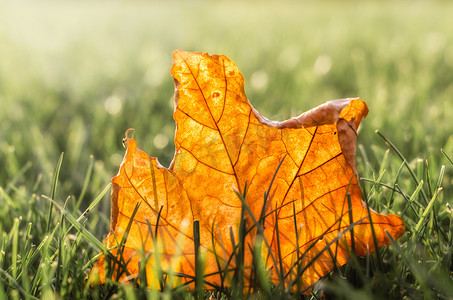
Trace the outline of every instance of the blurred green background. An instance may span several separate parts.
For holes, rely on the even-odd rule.
[[[35,191],[38,195],[49,194],[54,169],[61,152],[65,152],[58,192],[60,202],[70,195],[79,196],[90,160],[90,155],[94,155],[94,170],[86,197],[87,202],[103,188],[116,173],[124,152],[121,142],[127,128],[134,128],[139,147],[168,166],[174,153],[173,137],[175,125],[172,118],[174,85],[170,73],[173,50],[203,51],[212,54],[224,54],[234,61],[244,76],[247,96],[258,110],[267,118],[283,120],[301,113],[328,100],[349,97],[361,97],[368,105],[370,113],[362,123],[358,141],[366,148],[386,145],[374,134],[377,128],[394,142],[410,160],[435,153],[434,160],[441,160],[440,147],[453,155],[453,4],[449,2],[419,1],[172,1],[165,2],[105,1],[98,2],[82,1],[43,2],[17,1],[0,3],[0,187],[7,188],[13,182],[15,188]],[[109,202],[103,201],[107,217]]]

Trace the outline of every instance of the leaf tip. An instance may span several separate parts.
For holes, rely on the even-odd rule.
[[[129,140],[133,138],[132,136],[134,135],[135,130],[134,128],[131,128],[127,129],[125,133],[125,137],[122,140],[122,144],[124,148],[128,148],[127,147],[129,143]]]

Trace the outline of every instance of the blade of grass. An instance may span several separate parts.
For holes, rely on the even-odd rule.
[[[373,180],[373,184],[371,188],[367,193],[369,196],[370,194],[372,198],[377,192],[375,187],[380,186],[380,184],[386,172],[385,168],[381,173],[380,171],[378,178]],[[374,205],[378,211],[379,209],[380,211],[380,202],[376,200],[372,205]],[[370,199],[370,196],[369,197]]]
[[[395,194],[396,188],[397,183],[400,176],[403,168],[405,164],[405,162],[402,162],[400,166],[397,171],[396,175],[395,176],[393,187],[391,195],[389,199],[388,206],[390,209],[392,208],[394,201]]]
[[[31,234],[32,224],[33,223],[29,222],[27,228],[26,235],[24,237],[25,242],[24,246],[22,250],[23,250],[23,254],[24,254],[28,247],[29,240],[30,240],[29,238]],[[24,258],[24,255],[23,256]]]
[[[409,165],[406,159],[396,146],[388,139],[378,130],[376,130],[376,132],[386,143],[398,156],[404,164],[409,172],[413,180],[417,186],[419,185],[419,181],[416,176],[412,169]],[[421,190],[421,194],[426,204],[428,203],[428,199],[424,191],[425,190]]]
[[[341,232],[333,239],[322,249],[302,268],[301,272],[296,275],[296,277],[292,284],[291,284],[287,286],[292,286],[295,281],[300,279],[300,278],[307,269],[314,263],[315,263],[318,258],[329,248],[335,243],[336,243],[347,233],[355,226],[359,224],[364,221],[366,217],[360,219],[356,222],[349,225],[346,229]],[[322,237],[318,237],[308,248],[312,248],[321,238]],[[286,278],[293,268],[295,266],[292,266],[289,271],[285,276]],[[332,228],[336,223],[330,227],[328,228]],[[308,252],[311,249],[307,249]],[[331,229],[327,229],[327,231],[329,230]]]
[[[442,165],[440,170],[438,179],[436,183],[436,190],[440,188],[442,185],[443,180],[445,172],[445,165]]]
[[[246,228],[245,211],[244,207],[245,200],[244,200],[241,208],[241,212],[239,228],[238,247],[238,251],[236,265],[236,271],[234,277],[237,288],[237,296],[242,299],[244,296],[244,267],[245,245]],[[244,190],[244,195],[241,195],[241,199],[245,198],[244,196],[247,190],[247,183],[245,183]]]
[[[220,286],[219,290],[223,290],[224,288],[224,282],[225,278],[224,273],[222,269],[223,269],[220,263],[220,256],[217,252],[217,249],[215,241],[215,228],[218,228],[218,225],[213,223],[211,229],[212,234],[211,235],[211,243],[214,254],[215,259],[220,278]],[[218,229],[220,247],[221,247],[223,252],[221,253],[225,253],[225,249],[220,231]]]
[[[59,159],[54,173],[51,190],[50,199],[54,200],[56,192],[58,181],[60,171],[63,160],[64,152],[62,152]],[[51,201],[49,209],[47,222],[46,231],[49,232],[51,224],[52,219],[53,203]]]
[[[85,177],[83,185],[82,190],[76,203],[74,210],[77,211],[81,204],[85,195],[87,189],[90,182],[92,172],[94,164],[94,156],[92,155],[90,155],[88,167]]]
[[[242,202],[242,206],[247,212],[251,218],[254,224],[257,228],[258,233],[262,232],[261,226],[264,225],[264,220],[266,216],[265,211],[266,213],[266,208],[267,198],[270,193],[273,183],[280,168],[286,156],[286,154],[280,161],[274,173],[270,183],[267,191],[264,196],[263,207],[261,208],[260,219],[257,221],[250,208],[247,204],[245,199],[246,195],[246,190],[247,184],[245,184],[243,195],[235,189],[235,192]],[[265,238],[264,241],[268,249],[268,255],[269,253],[276,269],[284,270],[280,268],[273,254],[272,255],[272,250],[267,240]],[[278,273],[280,277],[280,282],[283,283],[283,275],[282,271]],[[276,222],[278,222],[278,214],[276,214]],[[278,235],[278,224],[276,224],[277,228],[277,235]],[[275,213],[278,209],[280,208],[276,208]],[[277,246],[279,247],[280,242]],[[277,236],[277,240],[279,237]],[[281,264],[281,259],[280,262]]]
[[[65,215],[66,219],[80,232],[81,232],[84,238],[99,250],[101,251],[108,252],[108,249],[90,232],[76,219],[68,211],[55,201],[47,196],[43,195],[43,199],[44,198],[52,202],[55,207],[59,209],[61,213]]]
[[[101,252],[98,253],[94,256],[84,265],[82,265],[84,266],[80,269],[85,270],[93,266],[98,259],[103,255],[105,255]],[[89,280],[86,282],[90,282]],[[114,249],[109,249],[112,250]]]
[[[122,274],[125,273],[128,275],[127,266],[129,264],[130,260],[126,261],[123,254],[129,234],[130,231],[136,214],[141,204],[140,200],[135,206],[121,240],[118,246],[119,246],[118,251],[120,255],[120,262],[118,268],[116,282],[120,279]]]
[[[163,276],[163,272],[161,262],[161,255],[160,251],[161,251],[160,247],[158,243],[158,235],[157,237],[159,223],[159,219],[163,206],[161,206],[156,223],[155,228],[155,233],[153,236],[152,226],[148,219],[146,219],[146,222],[150,233],[152,237],[152,241],[154,246],[154,256],[155,262],[153,266],[153,269],[156,275],[157,280],[159,285],[160,291],[164,291],[165,284]],[[151,251],[150,256],[152,253]]]
[[[432,192],[431,175],[430,170],[429,163],[428,159],[425,159],[424,170],[427,185],[427,189],[429,194],[429,198],[432,198],[433,195]]]
[[[36,297],[27,293],[15,279],[7,272],[1,268],[0,267],[0,272],[2,275],[2,276],[6,278],[11,282],[13,287],[18,290],[20,294],[21,294],[26,298],[30,299],[34,299],[38,300],[39,298]],[[2,279],[1,279],[2,281],[4,280]],[[1,286],[0,288],[2,288]]]
[[[42,247],[38,247],[34,254],[36,258],[40,257],[42,263],[39,264],[38,269],[34,276],[31,290],[36,292],[39,289],[44,292],[50,289],[50,285],[51,283],[49,279],[51,275],[52,267],[49,263],[53,260],[48,252],[52,250],[51,249],[52,241],[54,241],[55,234],[60,229],[60,224],[58,221],[51,233],[45,238],[45,242],[41,243]],[[38,253],[38,248],[40,249]]]
[[[436,191],[442,188],[442,184],[444,176],[445,170],[445,165],[442,165],[439,174],[438,178],[436,182]],[[433,207],[433,214],[437,215],[436,216],[434,224],[435,230],[438,232],[443,231],[443,229],[439,222],[439,217],[437,216],[438,214],[435,207],[434,209]],[[448,243],[448,234],[443,234],[445,235],[439,234],[437,236],[438,244],[441,245],[442,245],[441,238],[443,237],[445,242]]]
[[[19,225],[20,222],[18,218],[15,218],[14,221],[13,227],[11,231],[12,233],[12,266],[12,276],[16,281],[17,279],[17,272],[18,270],[17,265],[18,257],[17,253],[18,247]]]
[[[251,218],[253,222],[254,226],[259,226],[259,224],[255,217],[254,216],[250,208],[245,201],[245,197],[236,190],[235,191],[237,195],[240,199],[242,203],[243,210],[245,209]],[[272,251],[268,241],[265,238],[264,241],[268,249],[268,253],[270,256],[276,269],[278,269],[279,264],[278,264],[276,259],[274,255],[273,256]],[[284,281],[282,277],[280,281]],[[278,271],[277,273],[280,275],[280,274]],[[274,213],[274,211],[270,212],[273,213]],[[241,245],[240,242],[239,245]],[[243,219],[242,217],[241,220]]]
[[[367,210],[368,218],[370,223],[371,231],[373,239],[374,246],[378,263],[379,270],[383,272],[384,270],[384,265],[380,252],[379,245],[377,239],[376,233],[374,227],[373,220],[372,220],[370,208],[368,202],[368,198],[366,194],[364,194],[365,200],[365,205]]]
[[[404,206],[401,212],[401,216],[405,216],[406,212],[410,206],[414,215],[417,215],[417,211],[415,207],[414,208],[414,204],[416,205],[418,209],[421,209],[422,207],[423,206],[416,201],[416,197],[418,194],[423,184],[423,181],[421,181],[419,185],[414,192],[410,197],[402,193],[404,200],[406,201]],[[399,190],[399,186],[397,185],[396,186]]]
[[[445,261],[444,267],[445,265],[445,271],[448,272],[452,263],[453,242],[453,213],[450,209],[450,218],[448,238],[445,253],[446,253],[444,263]]]
[[[260,222],[261,226],[264,226],[264,222],[267,204],[267,201],[271,191],[271,189],[277,174],[280,168],[286,157],[286,154],[280,161],[278,166],[277,167],[275,172],[274,173],[270,183],[267,191],[265,192],[264,197],[263,205],[261,211],[259,219],[259,224]],[[258,228],[258,231],[259,229],[262,233],[262,228]]]
[[[269,278],[267,277],[268,271],[267,271],[262,259],[262,246],[264,237],[262,235],[258,235],[255,239],[254,243],[254,247],[252,252],[253,254],[253,259],[255,268],[254,272],[259,288],[265,299],[271,299],[272,296],[269,284]]]
[[[376,182],[376,180],[366,178],[362,177],[361,176],[360,181],[366,182],[375,183],[381,186],[398,193],[402,195],[403,196],[407,196],[401,190],[396,187],[398,184],[395,185],[395,187],[393,187],[387,184],[380,182]],[[364,189],[361,185],[361,189],[364,190]]]
[[[351,196],[348,192],[347,196],[348,210],[349,219],[349,223],[352,224],[353,222],[353,216],[352,207]],[[356,256],[355,241],[354,228],[351,228],[350,232],[351,238],[351,252],[354,257]]]
[[[450,163],[451,164],[453,165],[453,161],[447,154],[443,149],[441,149],[441,153],[445,156]]]
[[[197,299],[201,299],[201,293],[203,278],[201,271],[200,252],[199,254],[200,246],[200,231],[199,220],[194,220],[193,223],[193,234],[194,242],[195,264],[195,298]]]
[[[279,280],[279,288],[284,289],[285,289],[285,281],[283,280],[284,276],[283,271],[283,260],[281,252],[280,234],[279,227],[278,215],[278,211],[276,208],[275,213],[275,227],[277,243],[277,253],[278,261],[279,263],[277,272],[282,280]]]
[[[157,217],[155,229],[154,238],[156,238],[157,240],[158,234],[158,228],[161,216],[162,211],[164,207],[163,205],[162,205],[159,210]]]
[[[297,223],[296,212],[295,204],[293,201],[292,205],[293,209],[293,220],[296,238],[296,260],[297,268],[296,275],[299,271],[301,267],[300,260],[300,255],[299,236],[299,227]],[[301,284],[300,280],[296,282],[297,287],[297,291],[301,289]],[[301,186],[301,190],[303,191],[301,180],[299,178],[299,182]]]
[[[411,274],[415,279],[421,285],[423,290],[428,290],[426,286],[428,281],[427,275],[427,272],[424,272],[422,266],[416,263],[408,257],[409,253],[404,251],[401,247],[393,238],[388,232],[386,229],[385,232],[390,240],[392,245],[396,251],[401,257],[404,263],[405,267],[406,267],[410,270],[412,274]]]
[[[76,220],[77,222],[81,222],[83,218],[87,216],[91,210],[93,210],[95,206],[97,206],[102,199],[110,188],[111,187],[111,183],[109,183],[101,192],[90,204],[87,208]]]
[[[421,234],[421,230],[427,218],[433,207],[434,203],[442,189],[443,188],[439,188],[434,194],[430,201],[426,207],[413,231],[414,235],[412,237],[412,241],[414,242],[419,238],[417,237]]]
[[[406,162],[405,165],[412,177],[412,178],[416,185],[420,185],[419,184],[418,180],[413,171],[408,164],[406,159],[402,154],[391,141],[387,139],[384,135],[377,130],[376,131],[376,132],[380,137],[384,139],[387,144],[388,145],[394,150],[403,162]],[[427,206],[428,204],[428,198],[425,192],[422,188],[421,190],[421,194],[424,201]],[[442,228],[436,225],[436,227],[438,231],[442,235],[444,239],[448,239],[447,238],[446,234]],[[435,213],[433,216],[435,220],[435,224],[438,224],[437,216]],[[438,193],[438,189],[435,193],[436,194]]]

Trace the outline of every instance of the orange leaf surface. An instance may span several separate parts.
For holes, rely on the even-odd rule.
[[[199,219],[200,231],[200,250],[204,258],[205,281],[209,287],[228,284],[236,264],[234,243],[240,241],[239,226],[244,205],[236,191],[245,195],[245,202],[249,209],[243,213],[247,232],[244,243],[244,276],[248,276],[253,260],[252,250],[258,233],[263,237],[263,261],[271,279],[277,284],[282,278],[287,287],[294,290],[296,283],[307,292],[316,281],[335,267],[346,263],[351,253],[351,223],[358,223],[353,227],[355,254],[360,255],[375,252],[374,231],[378,247],[390,244],[386,231],[396,239],[406,230],[403,223],[397,215],[381,215],[373,211],[369,214],[362,200],[355,165],[355,146],[359,124],[368,111],[365,103],[358,99],[347,99],[330,101],[299,116],[282,122],[271,121],[260,115],[251,105],[245,96],[243,78],[234,63],[224,56],[178,51],[173,52],[174,59],[172,70],[176,88],[174,117],[177,127],[175,138],[176,153],[168,170],[160,165],[158,160],[137,149],[135,140],[127,138],[127,150],[118,174],[113,179],[111,221],[111,231],[105,242],[117,259],[128,265],[124,268],[113,267],[113,274],[105,274],[106,259],[103,255],[93,268],[103,283],[106,276],[125,282],[136,277],[140,269],[145,270],[148,287],[159,287],[160,271],[185,273],[178,281],[192,285],[195,272],[195,260],[193,222]],[[133,220],[130,219],[138,202],[140,204]],[[115,248],[123,241],[120,251]],[[304,270],[298,281],[297,273]]]

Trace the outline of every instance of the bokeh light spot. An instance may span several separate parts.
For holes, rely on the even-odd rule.
[[[313,68],[314,73],[318,75],[323,75],[327,74],[330,70],[332,66],[332,61],[330,56],[324,55],[322,55],[318,57],[315,62]]]
[[[158,149],[162,149],[166,147],[167,146],[169,141],[167,136],[163,134],[157,134],[154,139],[153,142],[154,146]]]
[[[111,96],[107,98],[104,104],[105,109],[109,114],[114,115],[118,114],[121,111],[122,107],[122,101],[119,97],[115,96]]]

